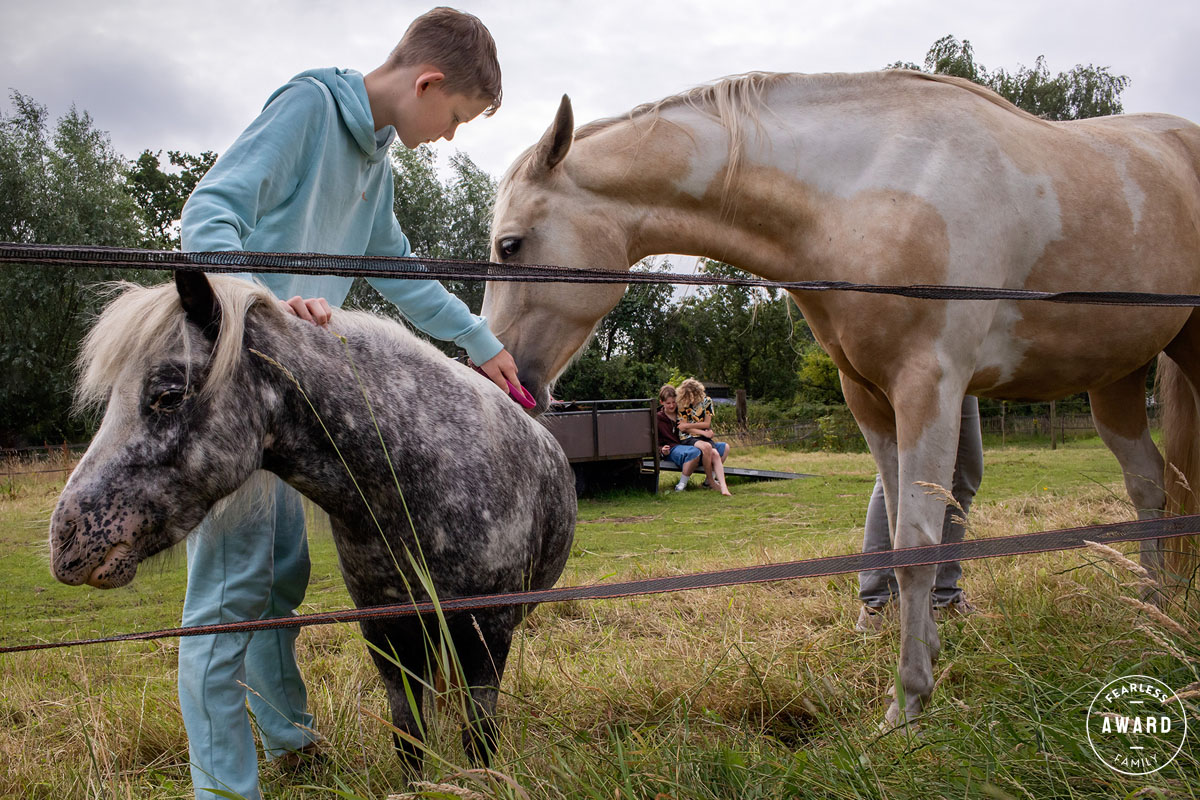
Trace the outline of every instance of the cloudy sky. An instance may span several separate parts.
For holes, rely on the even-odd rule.
[[[1192,0],[1014,0],[1000,3],[954,3],[925,0],[674,0],[506,0],[502,2],[461,1],[456,6],[482,17],[497,39],[504,76],[504,104],[497,116],[463,127],[453,143],[441,145],[442,161],[457,148],[466,152],[482,167],[496,176],[548,126],[560,95],[570,94],[578,123],[614,114],[721,76],[753,70],[816,72],[871,70],[899,60],[921,62],[931,43],[947,33],[972,41],[978,63],[1011,69],[1045,55],[1052,73],[1089,62],[1132,77],[1124,96],[1125,111],[1164,111],[1200,121],[1194,49],[1200,41],[1200,3]],[[32,96],[57,117],[74,103],[111,134],[115,149],[132,159],[143,149],[224,150],[258,111],[270,93],[293,74],[312,67],[337,66],[369,71],[381,62],[414,16],[429,8],[432,0],[207,0],[202,4],[167,0],[0,0],[0,86]]]

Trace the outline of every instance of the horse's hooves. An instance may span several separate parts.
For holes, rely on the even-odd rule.
[[[884,719],[879,725],[879,731],[884,734],[899,731],[911,736],[919,736],[921,732],[920,725],[915,716],[907,714],[901,720],[901,714],[894,702],[889,708]]]
[[[883,720],[878,727],[883,734],[899,729],[905,729],[908,735],[918,735],[920,730],[919,719],[921,715],[920,710],[910,708],[902,711],[897,703],[893,698]],[[894,695],[894,688],[892,694]]]

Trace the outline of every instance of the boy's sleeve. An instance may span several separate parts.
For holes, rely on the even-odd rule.
[[[279,94],[224,153],[199,183],[183,209],[181,223],[181,244],[184,251],[197,252],[241,250],[261,217],[289,198],[312,163],[309,152],[325,124],[325,100],[320,89],[307,81],[297,81]]]
[[[432,337],[457,343],[476,364],[483,364],[504,349],[502,344],[489,329],[485,318],[472,314],[464,302],[446,289],[439,281],[385,278],[371,278],[367,281],[399,309],[414,326]],[[410,256],[410,246],[396,219],[390,201],[381,203],[372,238],[366,254],[380,256]]]

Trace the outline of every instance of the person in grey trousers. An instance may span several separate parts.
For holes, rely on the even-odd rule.
[[[969,395],[964,397],[956,465],[950,492],[962,508],[962,513],[952,506],[947,505],[943,529],[943,543],[961,542],[965,535],[965,524],[961,518],[967,512],[980,485],[983,473],[983,454],[978,399]],[[859,572],[859,597],[863,604],[855,629],[870,632],[879,630],[883,623],[883,612],[887,604],[898,597],[899,591],[894,572],[891,568]],[[950,612],[966,615],[977,610],[965,597],[959,585],[962,571],[960,562],[949,562],[938,565],[932,596],[936,619],[941,613]],[[877,474],[868,509],[864,528],[863,553],[889,551],[892,546],[882,480]]]

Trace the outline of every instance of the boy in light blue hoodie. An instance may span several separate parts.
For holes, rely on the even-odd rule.
[[[187,201],[180,224],[184,251],[238,250],[393,256],[408,256],[411,248],[393,212],[393,175],[387,151],[396,137],[408,148],[454,136],[457,126],[498,109],[501,97],[500,73],[493,37],[475,16],[440,7],[416,19],[384,64],[368,74],[330,68],[300,73],[272,95],[260,115],[218,160]],[[188,736],[192,778],[197,797],[237,796],[259,799],[257,757],[246,702],[250,705],[268,759],[312,753],[322,740],[306,707],[306,691],[295,661],[296,628],[181,639],[179,659],[179,699]],[[188,581],[182,624],[197,625],[293,614],[303,599],[310,571],[300,495],[277,479],[273,505],[232,520],[213,518],[188,539]],[[432,336],[458,343],[498,386],[519,385],[515,362],[481,319],[436,281],[373,279],[369,282],[394,304],[413,325]],[[265,274],[251,277],[271,288],[286,311],[323,326],[349,293],[351,278]]]

